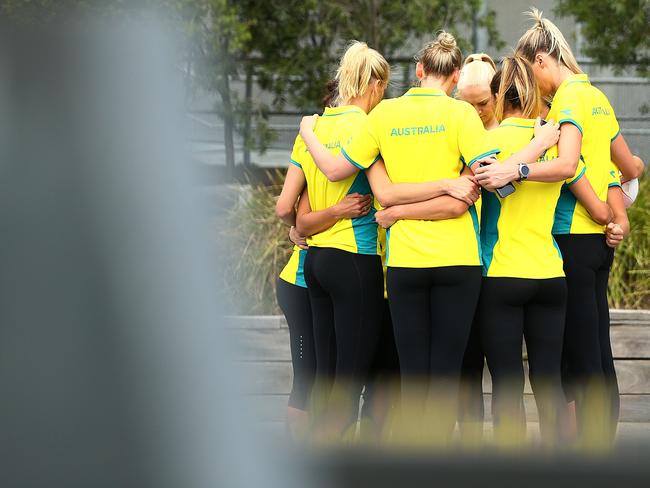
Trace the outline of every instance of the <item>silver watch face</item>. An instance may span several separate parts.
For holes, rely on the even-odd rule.
[[[522,163],[519,167],[520,176],[523,178],[527,178],[529,174],[529,168],[527,165],[523,164]]]

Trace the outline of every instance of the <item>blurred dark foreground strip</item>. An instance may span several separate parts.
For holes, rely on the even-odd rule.
[[[309,460],[317,479],[327,480],[327,486],[342,488],[370,487],[375,488],[427,488],[488,487],[511,488],[576,488],[580,487],[601,488],[618,486],[629,488],[647,488],[650,481],[650,446],[644,444],[620,450],[614,454],[605,456],[587,456],[568,453],[551,454],[530,450],[520,454],[502,455],[488,451],[471,453],[454,451],[438,454],[411,451],[393,452],[357,449],[343,449],[312,452]]]

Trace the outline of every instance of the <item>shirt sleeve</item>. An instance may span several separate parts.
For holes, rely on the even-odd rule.
[[[556,109],[553,112],[556,118],[556,122],[561,125],[564,123],[568,123],[572,124],[578,128],[583,135],[584,133],[583,128],[585,124],[586,116],[582,100],[572,89],[565,89],[556,95],[552,103],[552,109]]]
[[[608,171],[608,177],[607,179],[608,183],[608,187],[621,186],[620,174],[618,168],[614,162],[610,162],[610,165]]]
[[[611,128],[611,136],[610,140],[613,141],[617,138],[620,133],[620,127],[616,116],[613,108],[610,103],[609,110],[610,108]]]
[[[496,146],[494,139],[490,138],[474,108],[470,104],[462,103],[461,106],[462,113],[457,135],[458,141],[458,147],[463,161],[471,168],[476,161],[482,158],[490,155],[499,153],[501,151]]]
[[[380,147],[376,128],[377,124],[377,117],[372,115],[374,110],[352,131],[352,135],[349,141],[341,147],[341,152],[349,162],[360,169],[367,169],[379,159]]]
[[[577,168],[575,174],[571,177],[565,180],[566,185],[569,186],[581,179],[584,175],[586,171],[586,166],[581,157],[578,162]]]
[[[297,135],[295,140],[289,162],[294,165],[302,169],[302,163],[304,160],[307,150],[306,146],[300,135]]]

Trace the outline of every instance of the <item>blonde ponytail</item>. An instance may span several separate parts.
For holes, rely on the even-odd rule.
[[[375,50],[368,47],[366,43],[357,41],[353,41],[347,49],[340,62],[335,78],[338,84],[338,100],[339,104],[346,104],[351,100],[361,96],[365,93],[373,79],[379,81],[384,84],[388,83],[390,76],[390,66],[383,56]]]
[[[457,69],[461,69],[462,59],[462,54],[453,35],[444,31],[440,31],[435,40],[426,44],[421,50],[415,59],[422,64],[425,75],[431,75],[437,77],[448,77]]]
[[[496,119],[501,122],[506,111],[516,109],[521,110],[523,118],[531,119],[537,117],[541,110],[541,95],[530,63],[521,56],[514,55],[503,58],[501,70],[495,76],[493,80],[493,92],[496,91],[495,114]],[[494,83],[498,83],[498,88],[494,90]]]
[[[534,63],[535,55],[540,52],[548,53],[552,57],[561,64],[565,66],[574,73],[583,73],[575,58],[566,39],[554,23],[543,17],[543,13],[534,7],[527,14],[535,22],[534,26],[524,33],[518,42],[516,49],[517,54],[522,56],[531,63]]]

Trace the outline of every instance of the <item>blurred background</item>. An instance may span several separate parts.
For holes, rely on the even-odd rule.
[[[414,53],[441,28],[456,35],[464,53],[485,52],[496,58],[507,53],[530,23],[523,15],[531,1],[467,0],[412,0],[407,2],[315,0],[0,0],[0,465],[0,486],[306,486],[298,468],[272,447],[281,436],[291,376],[287,328],[275,302],[274,283],[291,250],[286,228],[275,216],[274,207],[301,115],[318,112],[326,81],[332,77],[343,47],[351,38],[365,41],[388,58],[394,69],[388,97],[398,96],[415,82]],[[608,95],[630,148],[647,162],[650,157],[650,1],[539,0],[533,3],[561,28],[590,79]],[[650,311],[650,236],[650,184],[645,176],[637,202],[629,211],[633,232],[618,251],[610,282],[613,345],[622,393],[622,437],[629,442],[650,440]],[[315,465],[336,478],[309,477],[340,486],[396,484],[408,472],[413,486],[430,482],[430,469],[436,469],[442,485],[458,486],[469,463],[484,468],[474,482],[496,480],[531,484],[529,467],[542,485],[557,481],[557,472],[527,459],[517,466],[484,460],[439,458],[422,464],[417,456],[379,465],[364,457],[322,458]],[[642,485],[647,442],[616,459],[593,465],[566,465],[567,472],[591,477],[593,486],[613,480]],[[534,422],[535,410],[528,384],[526,406]]]

